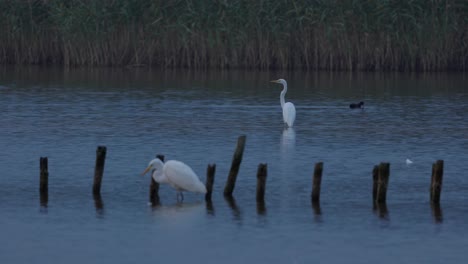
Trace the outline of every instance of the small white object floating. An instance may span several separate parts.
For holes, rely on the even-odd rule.
[[[413,161],[411,161],[411,160],[407,158],[406,161],[407,166],[408,165],[413,163]]]

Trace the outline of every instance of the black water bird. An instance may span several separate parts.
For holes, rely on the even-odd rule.
[[[351,103],[349,106],[349,108],[353,109],[362,108],[364,107],[364,102],[360,101],[362,102],[360,102],[356,104],[355,103]]]

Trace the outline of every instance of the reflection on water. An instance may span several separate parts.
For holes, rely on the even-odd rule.
[[[468,126],[468,95],[465,74],[393,74],[282,72],[289,84],[288,97],[299,109],[295,127],[283,129],[276,94],[268,81],[281,74],[265,72],[202,72],[99,69],[87,70],[25,70],[0,69],[0,168],[2,172],[0,179],[0,254],[2,263],[33,263],[40,257],[60,263],[90,263],[102,258],[113,263],[149,263],[160,262],[185,263],[202,259],[207,263],[309,263],[313,262],[344,263],[358,255],[368,262],[440,263],[446,261],[440,257],[450,255],[452,263],[463,263],[468,242],[461,234],[468,233],[466,202],[468,182],[465,172]],[[216,164],[216,181],[213,185],[212,201],[205,202],[202,195],[187,194],[183,203],[176,203],[173,188],[160,186],[160,199],[148,206],[149,179],[135,176],[155,153],[164,153],[168,159],[178,159],[190,164],[203,180],[207,164]],[[371,166],[384,161],[392,163],[387,202],[392,211],[390,220],[387,205],[370,210],[369,204],[372,194]],[[427,207],[427,189],[432,164],[437,158],[446,161],[444,183],[443,214],[440,206]],[[222,191],[231,163],[232,147],[239,135],[247,135],[248,139],[237,179],[234,197],[224,198]],[[95,158],[95,150],[100,144],[108,147],[102,190],[103,197],[94,197],[94,206],[89,195]],[[37,157],[50,157],[50,179],[48,196],[37,196],[37,165]],[[325,162],[319,204],[309,204],[313,163],[319,160]],[[268,180],[265,203],[255,203],[256,170],[259,163],[268,163]],[[365,111],[351,111],[348,103],[366,101]],[[404,162],[407,157],[417,160],[408,167]],[[452,246],[439,246],[441,239]]]
[[[296,134],[294,128],[290,127],[285,127],[283,130],[281,140],[281,152],[284,154],[290,154],[294,151],[296,142]]]
[[[321,205],[320,207],[320,202],[318,202],[312,201],[312,205],[313,211],[316,216],[320,216],[322,214]]]
[[[224,196],[224,198],[230,208],[231,208],[232,214],[233,215],[235,220],[239,221],[242,219],[241,216],[241,211],[238,206],[236,202],[236,199],[232,196]]]
[[[431,207],[433,216],[435,221],[435,223],[442,223],[443,221],[443,213],[441,207],[439,203],[431,203]]]
[[[40,192],[40,206],[46,208],[47,208],[48,204],[48,192]]]
[[[265,201],[257,201],[257,214],[260,215],[266,215],[267,210],[266,207]]]
[[[102,199],[101,194],[97,193],[93,193],[93,198],[96,211],[96,215],[100,218],[102,218],[104,215],[104,204]]]
[[[388,220],[389,220],[389,213],[387,205],[385,202],[380,203],[376,202],[374,204],[374,210],[378,215],[381,219]]]
[[[163,221],[167,221],[167,223],[171,225],[175,225],[179,223],[189,223],[195,219],[199,219],[201,217],[205,215],[205,209],[204,202],[175,202],[177,203],[166,205],[161,205],[152,209],[153,216],[157,216],[157,219]]]
[[[213,216],[215,215],[215,211],[212,200],[207,200],[206,203],[206,208],[208,215],[212,215]]]

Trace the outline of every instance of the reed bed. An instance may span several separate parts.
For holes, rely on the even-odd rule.
[[[468,1],[464,0],[258,0],[105,0],[0,0],[0,64],[26,64],[76,66],[139,66],[169,68],[223,68],[336,70],[403,71],[429,71],[466,70],[468,65]]]

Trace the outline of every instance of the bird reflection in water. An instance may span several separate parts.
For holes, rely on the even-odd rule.
[[[283,153],[286,153],[294,151],[295,147],[296,139],[296,134],[294,128],[290,127],[283,129],[281,140],[281,149]]]

